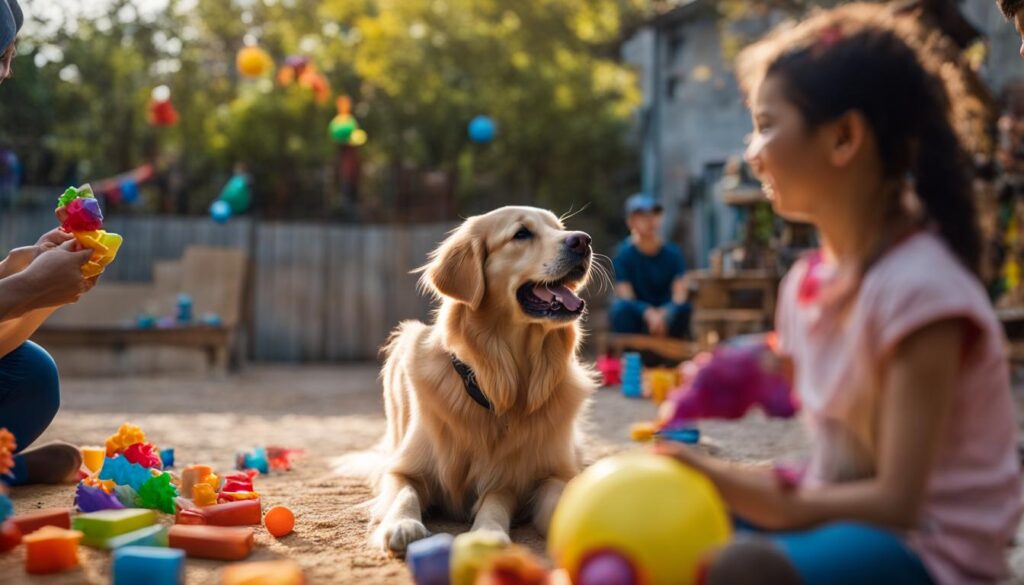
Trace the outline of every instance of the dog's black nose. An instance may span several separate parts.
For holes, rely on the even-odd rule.
[[[568,249],[573,252],[580,255],[585,255],[589,253],[592,239],[589,235],[583,232],[574,232],[565,239],[565,244]]]

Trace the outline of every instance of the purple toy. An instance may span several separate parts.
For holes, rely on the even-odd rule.
[[[75,505],[82,513],[87,513],[111,509],[122,509],[125,507],[118,499],[115,493],[106,493],[102,488],[87,486],[83,484],[79,484],[76,491],[75,501]]]
[[[771,349],[771,339],[762,343],[722,347],[712,353],[699,356],[687,367],[690,371],[684,373],[685,383],[669,395],[660,413],[661,429],[688,428],[697,420],[710,418],[723,419],[737,419],[743,417],[752,406],[760,406],[768,416],[789,418],[797,412],[798,406],[791,393],[785,362]]]

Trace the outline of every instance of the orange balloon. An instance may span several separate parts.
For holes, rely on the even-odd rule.
[[[295,522],[294,514],[287,508],[283,506],[273,506],[265,515],[264,522],[270,534],[278,538],[288,535],[293,531]]]

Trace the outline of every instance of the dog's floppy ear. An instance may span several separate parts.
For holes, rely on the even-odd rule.
[[[483,242],[473,234],[468,223],[456,230],[431,254],[429,263],[421,269],[423,273],[419,284],[424,288],[468,305],[472,310],[476,310],[482,302],[485,290],[484,260],[486,255]]]

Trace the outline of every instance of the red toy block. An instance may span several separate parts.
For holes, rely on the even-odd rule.
[[[184,525],[178,524],[170,527],[168,534],[170,547],[184,550],[188,556],[202,558],[233,561],[245,559],[251,552],[254,540],[254,531],[250,528],[194,525]]]
[[[8,520],[0,524],[0,553],[6,552],[14,548],[21,543],[22,537],[22,533],[16,524],[12,520]]]
[[[248,525],[258,525],[262,523],[261,505],[259,499],[252,499],[224,503],[193,509],[185,509],[178,512],[176,522],[183,525],[239,526]]]
[[[17,515],[10,519],[19,529],[24,537],[45,526],[52,526],[65,529],[71,529],[71,524],[70,509],[64,508],[58,509],[45,509],[20,515]]]

